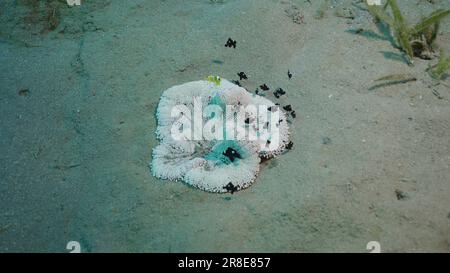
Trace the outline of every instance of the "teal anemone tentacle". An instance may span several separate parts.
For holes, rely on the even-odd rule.
[[[220,165],[227,164],[225,165],[235,164],[233,165],[238,165],[240,160],[245,158],[248,157],[248,151],[242,147],[241,146],[237,141],[233,140],[225,140],[215,145],[210,153],[205,156],[205,159],[209,161],[213,161],[215,164]],[[238,157],[234,160],[233,161],[228,157],[224,154],[229,148],[233,149],[235,151],[239,154],[240,158]]]

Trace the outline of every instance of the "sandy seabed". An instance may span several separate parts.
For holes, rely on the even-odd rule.
[[[226,0],[219,4],[204,0],[120,1],[110,0],[86,1],[80,7],[53,9],[34,6],[31,0],[7,0],[0,4],[0,252],[66,252],[67,241],[79,241],[83,252],[365,252],[368,241],[379,241],[383,252],[450,252],[450,98],[449,79],[437,85],[424,70],[437,61],[416,59],[414,66],[408,66],[399,50],[380,32],[368,13],[358,7],[358,1],[330,1],[321,17],[322,1]],[[158,144],[155,135],[155,112],[161,93],[171,86],[215,75],[234,80],[242,70],[250,77],[241,84],[251,92],[264,82],[273,89],[281,87],[288,93],[278,100],[282,105],[291,104],[298,116],[290,124],[294,150],[264,163],[256,183],[248,189],[232,194],[211,194],[177,183],[152,178],[149,168],[152,147]],[[406,17],[413,23],[437,8],[450,8],[450,1],[399,1]],[[418,81],[372,89],[374,79],[394,73],[412,74]],[[450,53],[450,17],[442,23],[438,43]],[[230,36],[237,41],[237,49],[224,48],[224,44]],[[292,72],[293,78],[288,81],[287,70]],[[354,16],[345,18],[349,8]]]

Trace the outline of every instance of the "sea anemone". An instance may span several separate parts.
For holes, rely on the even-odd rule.
[[[289,142],[289,131],[286,115],[281,109],[268,99],[248,92],[244,89],[222,78],[219,85],[208,81],[195,81],[172,87],[163,92],[156,113],[158,125],[156,131],[156,135],[161,144],[153,149],[151,166],[152,174],[156,177],[170,180],[183,181],[190,185],[209,192],[232,192],[249,187],[255,180],[259,172],[261,158],[269,158],[282,154]],[[211,122],[219,124],[212,129],[218,137],[213,139],[206,139],[203,135],[206,129],[206,124]],[[215,112],[202,111],[209,107],[217,107]],[[234,122],[240,118],[246,122]],[[179,131],[186,132],[175,137]]]

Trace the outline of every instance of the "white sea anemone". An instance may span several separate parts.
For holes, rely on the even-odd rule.
[[[153,149],[151,168],[154,176],[163,179],[180,180],[200,189],[211,192],[232,192],[249,187],[255,180],[259,172],[260,158],[269,158],[280,154],[284,151],[289,140],[289,130],[285,113],[271,101],[263,97],[249,93],[244,89],[222,78],[219,85],[206,81],[195,81],[172,87],[166,90],[161,97],[156,113],[158,125],[156,130],[156,134],[160,144]],[[219,124],[223,125],[214,127],[214,133],[219,137],[215,139],[206,139],[203,134],[208,123]],[[223,110],[223,114],[198,112],[215,105],[216,109]],[[234,122],[240,118],[245,119],[244,123]],[[175,137],[179,130],[183,132]],[[242,109],[246,109],[244,115]]]

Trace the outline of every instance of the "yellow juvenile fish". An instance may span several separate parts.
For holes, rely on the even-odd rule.
[[[218,86],[219,86],[221,82],[221,78],[218,76],[213,76],[211,75],[209,76],[205,79],[209,82],[213,83]]]

